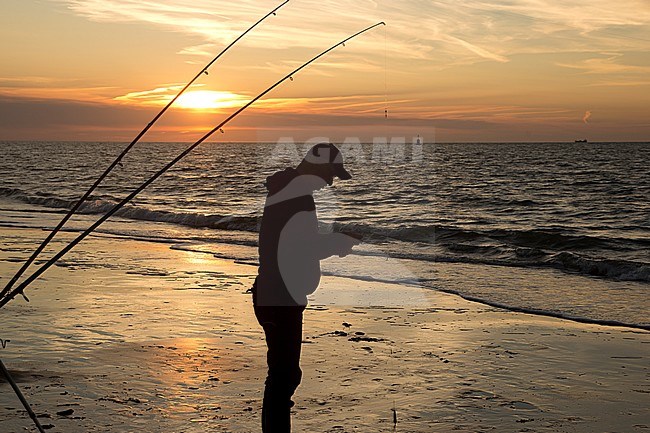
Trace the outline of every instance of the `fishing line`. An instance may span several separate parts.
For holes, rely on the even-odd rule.
[[[200,77],[204,74],[208,76],[208,70],[218,59],[247,34],[267,18],[273,14],[275,17],[277,11],[290,1],[286,0],[263,17],[245,31],[225,48],[205,66],[196,75],[144,128],[122,152],[99,177],[95,182],[74,205],[57,225],[42,242],[30,257],[16,273],[0,293],[0,300],[8,293],[17,281],[43,250],[99,185],[108,175],[116,165],[123,166],[121,161],[130,150],[140,139],[186,90]],[[22,291],[20,293],[26,301],[30,301]]]
[[[68,252],[77,244],[91,233],[98,227],[159,177],[190,153],[194,149],[238,115],[258,100],[300,71],[309,65],[338,47],[343,45],[348,41],[380,25],[385,25],[385,22],[379,22],[356,33],[317,55],[279,80],[232,114],[184,151],[137,188],[92,225],[28,277],[17,287],[0,300],[0,308],[5,305],[21,292],[32,282]]]
[[[387,26],[384,29],[384,76],[385,98],[384,104],[385,108],[384,112],[386,120],[388,117],[388,85],[387,81],[388,59],[387,36]]]
[[[384,133],[387,145],[391,142],[389,121],[388,116],[388,110],[389,106],[388,99],[388,53],[387,30],[387,26],[384,29],[384,123]],[[392,412],[393,432],[397,432],[397,425],[398,419],[397,417],[396,400],[394,396],[391,412]],[[390,352],[391,363],[393,366],[393,371],[396,371],[395,367],[396,363],[393,350],[391,347]],[[389,257],[386,258],[388,261]],[[390,297],[389,302],[390,304]]]
[[[384,123],[384,134],[388,144],[391,140],[390,134],[390,128],[388,116],[388,110],[389,106],[388,97],[388,52],[387,29],[387,25],[384,29]],[[396,404],[396,399],[394,396],[391,412],[392,412],[393,432],[397,432],[397,426],[398,420]],[[395,367],[397,363],[395,359],[395,352],[391,347],[390,352],[390,359],[393,366],[393,371],[396,371]],[[389,257],[386,258],[388,261]]]

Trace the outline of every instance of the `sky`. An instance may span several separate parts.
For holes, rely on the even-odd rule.
[[[646,0],[496,0],[292,0],[250,33],[209,69],[144,137],[144,141],[195,141],[242,105],[313,56],[362,29],[383,20],[386,24],[354,39],[298,73],[234,119],[210,140],[271,142],[288,138],[300,141],[324,136],[335,142],[357,139],[364,142],[383,137],[410,141],[419,134],[427,142],[571,142],[576,139],[595,141],[650,141],[650,3]],[[247,0],[2,0],[0,19],[0,140],[130,141],[177,92],[223,48],[282,1]]]

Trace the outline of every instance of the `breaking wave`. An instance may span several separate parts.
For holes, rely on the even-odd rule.
[[[399,242],[412,245],[413,249],[402,247],[389,250],[392,257],[432,262],[453,262],[523,267],[552,267],[563,271],[589,276],[628,281],[650,282],[650,264],[640,261],[614,259],[605,257],[610,250],[634,249],[647,250],[650,246],[650,239],[619,239],[572,234],[556,229],[513,230],[509,229],[475,230],[426,224],[401,227],[382,227],[358,223],[335,223],[331,230],[351,233],[361,236],[369,243]],[[144,206],[131,204],[117,211],[116,216],[133,220],[170,223],[195,228],[253,232],[259,231],[260,215],[221,215],[151,209]],[[16,188],[0,188],[0,196],[61,211],[72,207],[76,201],[33,193],[29,194]],[[79,212],[85,214],[104,214],[114,207],[118,200],[94,199],[81,205]]]

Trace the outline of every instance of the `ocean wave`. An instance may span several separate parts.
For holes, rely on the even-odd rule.
[[[483,254],[472,255],[468,254],[462,255],[454,254],[434,253],[430,254],[418,252],[400,252],[396,251],[384,252],[366,252],[358,251],[354,254],[370,256],[387,255],[393,258],[428,262],[455,263],[528,268],[554,268],[564,272],[575,273],[589,277],[595,277],[611,279],[619,281],[630,281],[650,283],[650,264],[641,262],[623,260],[599,259],[584,257],[571,253],[548,254],[538,250],[529,250],[522,254],[518,248],[507,255],[504,249],[499,255],[493,257]]]
[[[372,238],[378,238],[385,237],[403,241],[432,243],[453,248],[464,248],[457,246],[467,243],[496,243],[509,246],[539,251],[541,249],[559,251],[572,250],[606,249],[645,248],[650,247],[650,239],[603,237],[568,233],[569,229],[554,228],[526,229],[517,230],[513,229],[495,229],[481,230],[450,226],[432,225],[417,225],[405,227],[379,227],[356,223],[341,223],[334,226],[335,231],[350,232]]]
[[[385,227],[352,222],[340,223],[334,223],[334,231],[350,232],[370,239],[387,238],[403,241],[433,243],[448,246],[459,245],[470,242],[493,241],[516,247],[531,248],[559,251],[570,251],[599,248],[608,249],[614,245],[621,246],[629,245],[641,247],[650,247],[650,239],[635,238],[627,239],[611,238],[567,233],[569,229],[559,228],[521,229],[493,229],[483,230],[433,224],[412,225],[401,227],[395,227],[394,222]],[[115,214],[121,217],[142,220],[173,223],[193,227],[203,227],[234,230],[255,231],[259,229],[260,215],[218,215],[150,209],[145,206],[137,206],[129,204]],[[16,188],[0,188],[0,196],[8,197],[30,204],[34,204],[51,208],[70,209],[77,201],[37,194],[29,194]],[[116,204],[117,200],[94,199],[81,204],[80,213],[99,214],[107,212]]]
[[[627,260],[615,260],[602,257],[588,257],[580,252],[586,250],[590,252],[596,251],[601,255],[607,255],[608,251],[633,247],[643,250],[650,245],[650,241],[643,239],[620,239],[602,238],[564,233],[559,229],[514,230],[510,229],[470,230],[459,227],[426,224],[401,227],[380,227],[363,223],[339,222],[330,227],[335,231],[352,233],[363,237],[366,243],[383,245],[388,241],[404,242],[419,246],[416,251],[403,245],[387,248],[386,253],[396,258],[433,262],[451,262],[522,267],[551,267],[567,272],[626,281],[650,282],[650,264]],[[120,217],[133,220],[170,223],[195,228],[208,228],[229,231],[257,232],[259,228],[261,217],[257,215],[220,215],[150,209],[145,206],[127,205],[115,214]],[[14,188],[0,188],[0,195],[32,204],[59,209],[69,209],[75,204],[73,200],[29,194]],[[79,212],[85,214],[102,214],[108,212],[118,202],[110,200],[91,200],[82,204]],[[223,243],[237,243],[230,239],[223,239]],[[215,238],[214,242],[222,242],[221,238]],[[368,252],[358,254],[374,254]]]
[[[53,208],[64,208],[62,209],[70,208],[74,205],[74,201],[53,197],[30,195],[16,188],[12,188],[0,187],[0,196],[10,198],[21,201],[28,204],[33,204]]]
[[[609,278],[626,281],[633,281],[650,282],[650,264],[622,260],[600,259],[582,257],[576,254],[568,252],[564,252],[553,255],[545,262],[563,270],[574,271],[586,275]]]
[[[246,215],[241,216],[200,214],[202,213],[168,211],[151,209],[143,206],[138,206],[130,204],[117,211],[115,215],[123,218],[144,221],[171,223],[196,228],[211,228],[225,230],[258,231],[260,218],[256,216]],[[52,208],[71,209],[77,201],[51,197],[31,195],[14,188],[0,188],[0,196],[6,197],[26,203]],[[82,204],[78,210],[79,214],[104,214],[111,210],[119,201],[113,200],[90,199]]]

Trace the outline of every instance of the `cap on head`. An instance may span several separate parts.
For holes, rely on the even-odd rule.
[[[319,143],[310,149],[304,159],[306,161],[312,164],[327,164],[331,165],[334,175],[342,180],[348,180],[352,178],[351,174],[344,168],[343,161],[343,157],[339,149],[333,143]]]

